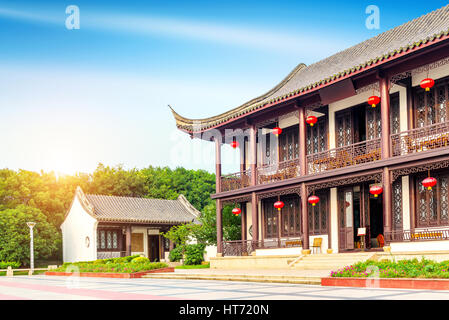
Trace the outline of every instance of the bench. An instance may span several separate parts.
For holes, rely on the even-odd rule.
[[[314,238],[314,239],[313,243],[311,247],[312,247],[313,252],[317,251],[318,248],[321,254],[321,252],[322,238]]]

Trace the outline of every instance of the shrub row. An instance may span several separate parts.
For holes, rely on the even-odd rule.
[[[108,272],[113,273],[132,273],[146,271],[168,267],[167,263],[155,262],[148,262],[134,263],[107,263],[103,264],[95,263],[79,263],[70,265],[70,264],[62,266],[54,271],[65,272],[93,272],[104,273]]]
[[[419,260],[415,258],[410,260],[388,261],[370,261],[360,262],[336,271],[332,271],[330,275],[332,277],[363,277],[396,278],[449,278],[449,261],[437,262],[423,258]]]
[[[16,269],[20,267],[20,262],[14,262],[0,261],[0,269],[7,269],[9,265],[10,267],[11,265],[12,269]]]

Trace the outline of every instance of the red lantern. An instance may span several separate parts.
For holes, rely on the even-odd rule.
[[[306,119],[306,123],[310,124],[310,126],[312,126],[317,123],[317,117],[315,116],[308,116]]]
[[[272,132],[274,134],[277,136],[281,134],[282,133],[282,129],[278,127],[277,127],[273,129]]]
[[[241,209],[239,208],[234,208],[232,211],[232,213],[236,216],[237,216],[241,213]]]
[[[370,104],[373,108],[377,106],[377,104],[379,104],[381,100],[380,97],[376,96],[372,96],[368,98],[368,104]]]
[[[380,186],[372,186],[369,191],[371,191],[369,192],[375,196],[373,197],[377,197],[376,198],[383,192],[383,188]]]
[[[284,207],[284,203],[282,201],[278,201],[274,203],[274,207],[278,209],[279,211]]]
[[[432,177],[428,177],[422,181],[423,186],[427,188],[428,190],[432,190],[432,186],[433,187],[437,184],[437,180],[434,178]]]
[[[232,148],[236,149],[239,145],[240,144],[236,141],[232,141],[230,145],[231,145]]]
[[[421,87],[427,91],[431,91],[429,90],[434,86],[435,82],[434,80],[430,78],[425,78],[427,79],[422,80],[420,84]]]
[[[313,195],[309,197],[308,200],[309,203],[313,205],[311,206],[315,206],[319,201],[320,200],[318,196],[314,195]]]

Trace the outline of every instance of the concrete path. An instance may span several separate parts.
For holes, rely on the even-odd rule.
[[[274,300],[329,300],[385,299],[389,300],[398,299],[418,299],[449,300],[449,291],[358,288],[328,287],[288,284],[243,282],[232,282],[197,280],[136,279],[135,279],[81,278],[37,275],[39,276],[15,276],[10,278],[0,277],[0,300],[25,299],[52,300],[165,300],[173,299],[192,300],[263,300],[267,299]]]

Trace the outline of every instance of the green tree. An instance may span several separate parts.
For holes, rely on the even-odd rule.
[[[34,231],[34,247],[35,259],[46,259],[55,255],[60,248],[61,244],[61,240],[55,227],[47,221],[46,216],[38,209],[23,205],[19,205],[17,208],[0,211],[0,261],[17,261],[24,265],[29,265],[30,253],[30,238],[29,229],[26,223],[30,221],[37,222]]]

